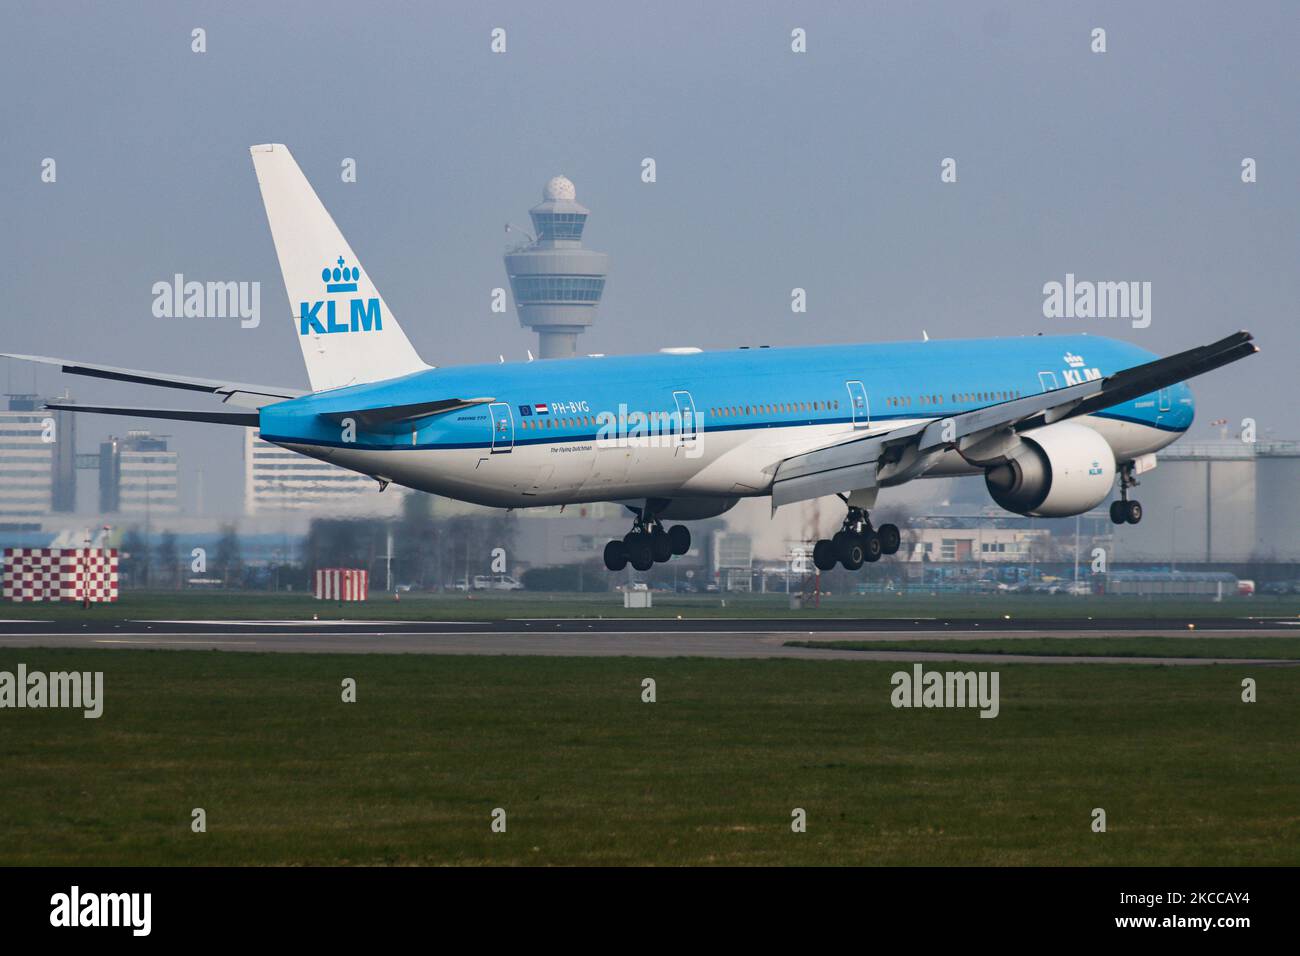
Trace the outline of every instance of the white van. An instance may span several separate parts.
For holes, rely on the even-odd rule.
[[[511,591],[523,589],[523,585],[513,576],[505,574],[498,574],[494,575],[476,575],[473,579],[473,590],[498,590]]]

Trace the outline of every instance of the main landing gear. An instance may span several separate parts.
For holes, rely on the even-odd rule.
[[[1134,472],[1134,468],[1132,462],[1121,466],[1119,473],[1120,499],[1111,502],[1109,510],[1112,522],[1117,525],[1126,523],[1135,525],[1141,521],[1143,513],[1142,505],[1137,501],[1128,499],[1128,489],[1138,484]]]
[[[883,555],[892,555],[898,551],[900,544],[900,531],[894,524],[883,524],[877,529],[872,528],[867,512],[861,508],[850,506],[842,527],[831,539],[820,539],[814,547],[813,562],[820,571],[831,571],[838,562],[847,570],[858,570],[863,564],[877,562]]]
[[[621,571],[630,563],[635,570],[647,571],[656,563],[666,562],[673,557],[686,554],[690,547],[691,539],[689,529],[683,525],[677,525],[667,528],[653,516],[648,515],[635,519],[632,530],[620,540],[616,539],[607,542],[604,551],[604,562],[609,571]]]

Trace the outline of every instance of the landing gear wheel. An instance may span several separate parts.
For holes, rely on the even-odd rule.
[[[629,562],[636,571],[647,571],[654,565],[654,557],[649,536],[642,534],[637,534],[632,542],[625,544]]]
[[[842,562],[847,558],[849,548],[852,544],[856,544],[856,536],[850,532],[842,530],[833,535],[831,542],[836,558]]]
[[[879,538],[882,555],[893,555],[900,549],[901,535],[896,525],[887,523],[880,526],[876,533]]]
[[[846,570],[855,571],[861,567],[865,559],[862,539],[855,535],[849,535],[841,546],[840,557],[840,562]]]
[[[1109,509],[1111,522],[1116,525],[1126,523],[1126,516],[1125,511],[1127,502],[1120,500],[1115,500],[1110,503]]]
[[[628,563],[628,553],[625,544],[620,540],[611,540],[606,545],[604,551],[604,563],[609,571],[622,571]]]
[[[673,556],[673,552],[670,537],[665,531],[659,529],[649,535],[649,541],[653,560],[658,563],[667,562]]]
[[[883,544],[879,533],[869,530],[862,535],[860,539],[864,560],[869,563],[873,563],[879,560],[883,552]]]
[[[611,570],[620,570],[628,564],[638,571],[647,571],[655,564],[669,561],[675,553],[685,553],[689,547],[690,541],[689,531],[685,527],[677,526],[670,531],[654,517],[647,501],[647,507],[633,510],[636,516],[631,529],[620,541],[613,541],[607,544],[605,551],[606,566]]]
[[[827,572],[834,568],[837,560],[834,547],[831,541],[824,539],[816,541],[813,551],[813,562],[819,571]]]
[[[1126,523],[1136,524],[1141,521],[1143,510],[1139,502],[1129,499],[1129,490],[1139,484],[1136,475],[1135,465],[1132,461],[1120,465],[1119,473],[1120,499],[1110,505],[1110,516],[1113,523],[1118,524]]]
[[[1124,503],[1124,518],[1127,523],[1136,525],[1141,521],[1143,513],[1142,505],[1137,500],[1130,500]]]

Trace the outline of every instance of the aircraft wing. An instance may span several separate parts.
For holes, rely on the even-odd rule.
[[[840,443],[783,460],[776,469],[772,486],[772,510],[784,504],[847,491],[874,487],[884,482],[896,484],[922,474],[939,453],[953,448],[973,463],[997,462],[1016,446],[1021,431],[1094,412],[1158,390],[1256,353],[1250,332],[1242,331],[1214,342],[1096,379],[868,436],[850,437]]]
[[[268,404],[309,394],[305,390],[273,386],[262,386],[121,368],[50,357],[0,353],[0,357],[57,366],[67,373],[147,385],[194,391],[220,396],[223,402],[242,407],[259,408]],[[86,406],[69,406],[78,410],[87,410]]]

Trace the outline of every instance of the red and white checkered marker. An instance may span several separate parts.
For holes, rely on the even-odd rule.
[[[4,553],[4,570],[0,598],[15,602],[76,602],[109,603],[118,601],[118,551],[114,549],[99,549],[5,548]]]

